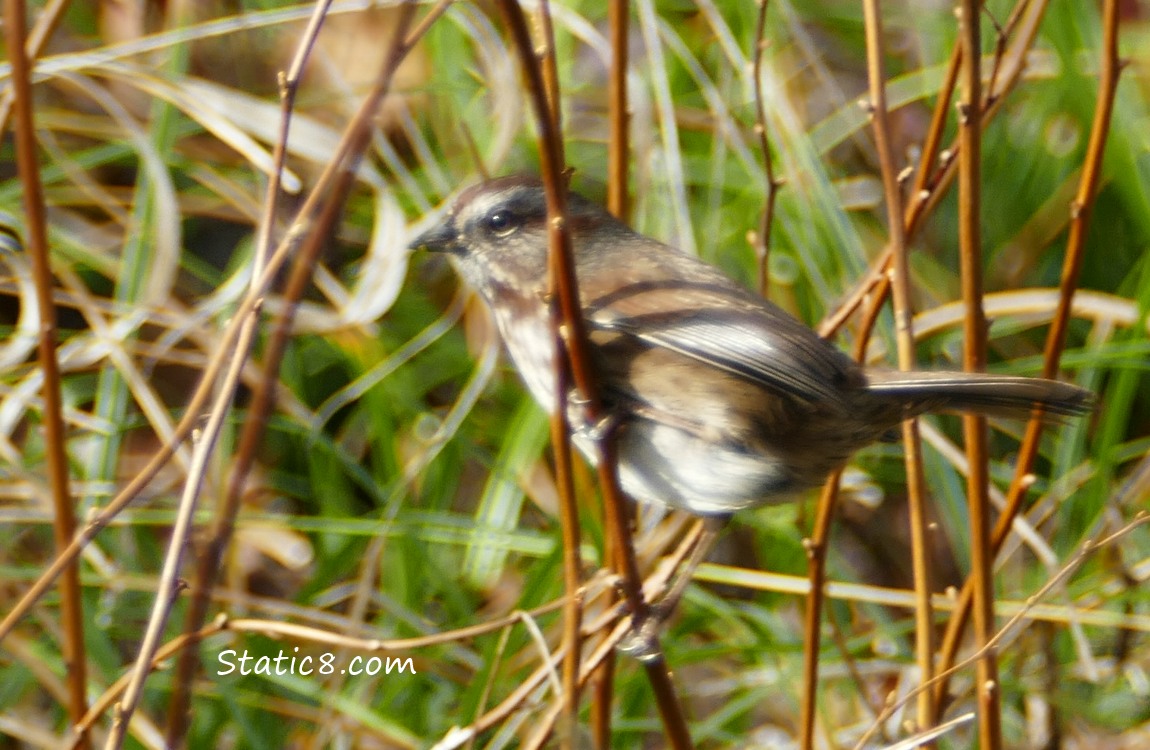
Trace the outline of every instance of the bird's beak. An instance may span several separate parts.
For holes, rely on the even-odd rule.
[[[411,250],[422,248],[435,252],[458,252],[458,247],[457,243],[458,239],[453,224],[449,217],[447,220],[430,228],[422,233],[408,244]]]

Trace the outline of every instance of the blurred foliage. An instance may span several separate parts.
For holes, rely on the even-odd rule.
[[[458,325],[457,282],[440,259],[406,255],[406,237],[477,175],[532,170],[537,161],[534,128],[500,22],[486,4],[456,3],[404,65],[340,228],[315,275],[280,374],[279,399],[249,485],[213,610],[382,640],[442,632],[548,603],[562,595],[559,539],[544,420],[506,364],[490,369],[497,344],[481,310],[468,302]],[[73,482],[80,518],[115,494],[169,434],[246,285],[278,114],[274,73],[286,66],[311,7],[263,0],[232,16],[236,3],[73,3],[37,64],[37,116],[55,274]],[[1100,393],[1098,415],[1049,425],[1026,519],[1034,533],[1008,542],[996,576],[1001,599],[1022,602],[1071,559],[1084,540],[1113,532],[1145,506],[1150,424],[1150,141],[1147,7],[1126,2],[1122,24],[1123,73],[1070,337],[1064,375]],[[757,276],[750,242],[765,200],[749,55],[754,46],[755,3],[635,2],[631,32],[632,178],[635,228],[708,258],[748,285]],[[866,111],[863,24],[858,3],[774,1],[769,10],[764,89],[781,188],[770,260],[771,298],[813,325],[838,306],[884,246],[884,210]],[[518,627],[410,653],[418,674],[219,677],[221,652],[336,654],[341,665],[357,654],[303,642],[230,632],[204,642],[190,747],[424,746],[503,700],[539,660],[527,630]],[[1096,2],[1050,4],[1025,76],[986,131],[982,189],[987,291],[1011,310],[992,322],[992,370],[1037,374],[1051,305],[1034,303],[1025,290],[1057,286],[1071,210],[1095,103],[1101,33]],[[1045,624],[1028,624],[1000,649],[1006,747],[1038,747],[1052,730],[1069,746],[1141,747],[1150,741],[1147,627],[1150,536],[1144,526],[1097,554],[1051,596]],[[880,444],[858,456],[830,555],[831,579],[858,584],[829,606],[837,637],[823,639],[820,723],[838,746],[851,746],[889,694],[915,685],[910,610],[878,603],[866,593],[910,586],[901,447]],[[664,641],[702,746],[774,746],[797,733],[802,601],[765,580],[760,591],[737,585],[726,569],[710,568],[688,594]],[[22,213],[10,134],[0,146],[1,275],[0,286],[0,612],[6,612],[52,557],[51,514],[43,465],[34,303],[21,247]],[[90,694],[101,695],[133,662],[189,457],[185,447],[133,506],[92,542],[83,558]],[[331,154],[339,132],[379,67],[393,14],[361,2],[335,4],[299,94],[279,233]],[[600,200],[605,194],[608,48],[604,3],[567,1],[554,7],[567,153],[578,189]],[[898,157],[913,164],[958,30],[949,3],[887,3],[885,47]],[[0,646],[0,730],[17,746],[45,746],[65,732],[56,600],[49,597]],[[949,322],[919,344],[919,361],[954,367],[961,344],[958,299],[957,200],[951,190],[913,241],[915,305]],[[805,577],[810,503],[743,513],[716,552],[716,560],[743,568]],[[962,441],[957,418],[939,417],[927,445],[928,484],[941,530],[935,561],[939,587],[961,584],[968,558],[964,481],[950,449]],[[615,732],[619,746],[654,746],[661,730],[641,668],[620,659]],[[206,526],[225,487],[250,392],[262,372],[262,340],[207,480],[199,518]],[[162,670],[151,678],[132,742],[150,747],[166,713],[171,676]],[[995,423],[992,441],[995,486],[1008,486],[1020,424]],[[599,510],[589,473],[581,475],[587,564],[601,559]],[[1012,4],[987,2],[983,48],[993,50],[993,19],[1003,24]],[[971,670],[956,677],[954,715],[971,707]],[[893,360],[889,317],[872,344],[873,357]],[[514,721],[484,739],[499,747],[523,729]],[[939,747],[970,747],[969,726],[944,737]],[[1076,622],[1084,611],[1109,613],[1108,626]],[[540,628],[557,639],[558,615],[541,615]],[[169,637],[180,632],[184,601],[170,620]],[[207,540],[194,536],[191,559]]]

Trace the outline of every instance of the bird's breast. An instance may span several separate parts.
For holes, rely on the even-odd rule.
[[[553,333],[546,307],[542,303],[520,299],[493,309],[495,320],[511,360],[533,397],[549,413],[553,413],[556,405],[555,388],[555,349]]]

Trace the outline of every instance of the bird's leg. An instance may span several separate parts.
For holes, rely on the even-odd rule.
[[[658,644],[658,633],[681,599],[697,568],[707,557],[729,519],[727,515],[705,517],[701,519],[702,530],[688,557],[676,570],[667,588],[667,593],[651,606],[647,615],[619,645],[619,650],[634,656],[642,662],[658,658],[661,654]]]
[[[706,558],[713,548],[720,534],[729,520],[729,515],[707,516],[702,518],[703,529],[689,556],[677,570],[668,586],[666,594],[653,604],[650,618],[661,622],[669,618],[681,599],[697,568]]]
[[[577,437],[585,439],[590,445],[599,445],[609,436],[618,425],[620,421],[613,410],[606,410],[594,423],[590,418],[587,407],[589,403],[574,387],[568,395],[568,422]]]

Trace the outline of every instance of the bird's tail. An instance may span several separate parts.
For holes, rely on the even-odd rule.
[[[901,402],[913,413],[932,411],[972,411],[999,416],[1025,417],[1032,408],[1039,407],[1050,415],[1077,416],[1091,412],[1095,401],[1094,393],[1075,385],[1045,379],[978,373],[942,372],[905,372],[868,369],[869,392]]]

